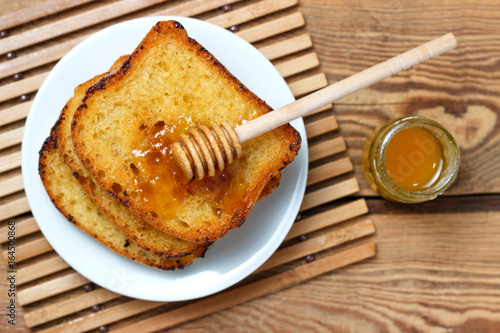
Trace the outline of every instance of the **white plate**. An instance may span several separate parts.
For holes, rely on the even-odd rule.
[[[292,122],[303,138],[302,148],[293,163],[284,170],[280,186],[269,196],[256,205],[244,225],[217,241],[207,252],[205,258],[196,260],[193,264],[181,270],[164,271],[144,266],[119,256],[79,230],[59,213],[49,199],[38,175],[38,152],[65,103],[73,94],[73,88],[97,74],[105,72],[119,56],[131,53],[150,29],[160,20],[176,19],[184,26],[189,34],[216,56],[240,81],[274,108],[290,103],[294,98],[285,81],[268,60],[250,44],[227,30],[195,19],[180,17],[148,17],[121,23],[105,29],[91,36],[73,49],[56,65],[38,91],[27,118],[22,147],[22,170],[26,193],[33,214],[43,234],[55,250],[71,267],[96,284],[113,291],[131,297],[154,301],[175,301],[192,299],[212,294],[231,286],[250,274],[268,259],[281,243],[289,230],[298,212],[304,194],[308,168],[307,145],[304,125],[302,119]]]

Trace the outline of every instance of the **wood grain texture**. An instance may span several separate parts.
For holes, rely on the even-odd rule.
[[[301,27],[306,23],[302,14],[298,12],[292,14],[282,17],[276,19],[262,24],[252,29],[249,29],[238,32],[236,34],[251,43],[291,30]]]
[[[0,111],[0,126],[1,126],[26,118],[27,115],[32,104],[32,101],[27,101],[29,102],[20,103],[11,107],[4,109]]]
[[[305,194],[299,211],[304,211],[343,197],[351,195],[359,191],[359,187],[357,182],[355,178],[351,178],[329,186],[313,191],[309,192]]]
[[[24,288],[18,293],[18,301],[22,306],[32,303],[55,295],[77,287],[82,286],[90,282],[85,278],[77,272],[72,272],[72,273],[53,279],[44,283],[40,283],[35,286]]]
[[[307,234],[313,231],[322,229],[362,215],[368,213],[368,208],[364,199],[360,199],[347,203],[345,203],[339,206],[317,214],[307,217],[296,222],[284,240],[288,240],[303,235]]]
[[[238,327],[252,327],[264,332],[452,332],[497,332],[500,328],[498,313],[500,306],[500,280],[499,275],[500,251],[498,238],[490,236],[500,234],[500,211],[474,211],[455,213],[453,222],[448,214],[436,212],[435,206],[410,214],[404,211],[404,206],[396,213],[387,212],[387,202],[377,199],[368,200],[371,211],[370,217],[376,226],[377,256],[361,265],[352,266],[332,274],[327,274],[300,285],[185,324],[168,332],[194,331],[209,327],[212,331],[223,332],[238,331]],[[484,208],[486,204],[472,196],[463,202],[469,202],[474,209]],[[488,204],[499,204],[498,196]],[[473,201],[479,201],[477,208]]]
[[[324,73],[318,73],[318,74],[305,78],[293,81],[288,84],[294,96],[302,96],[324,87],[327,85],[327,79]]]
[[[21,217],[16,219],[16,236],[21,237],[32,234],[40,230],[35,220],[32,216]],[[8,239],[8,225],[5,225],[0,228],[0,243],[5,243]]]
[[[67,9],[81,5],[95,0],[49,0],[43,2],[37,3],[27,7],[22,8],[16,11],[11,12],[1,17],[0,18],[0,30],[6,29],[41,18],[63,11]]]
[[[27,283],[50,275],[62,271],[70,266],[60,257],[56,253],[52,252],[49,256],[44,256],[43,258],[31,263],[20,263],[17,267],[18,278],[17,281],[17,285],[20,286]]]
[[[15,172],[11,172],[6,176],[0,177],[0,197],[6,196],[6,195],[18,192],[23,190],[24,186],[21,173],[19,171]]]
[[[45,253],[50,252],[52,248],[46,239],[42,235],[38,235],[40,236],[32,240],[25,241],[19,242],[16,248],[16,263],[18,263]],[[2,253],[5,262],[7,263],[8,251],[4,250]]]
[[[22,151],[18,150],[11,153],[10,153],[0,157],[0,171],[1,173],[20,167],[21,163],[21,152]]]
[[[104,303],[122,296],[102,288],[99,288],[89,292],[71,297],[66,298],[62,300],[43,307],[38,308],[26,314],[24,317],[27,327],[33,327],[76,312],[93,306],[94,305]]]
[[[267,0],[259,2],[251,3],[247,6],[234,10],[207,20],[209,22],[225,28],[228,28],[263,16],[283,9],[297,5],[298,0]]]
[[[348,217],[353,210],[368,209],[376,230],[377,256],[362,263],[325,274],[298,285],[185,322],[166,330],[166,321],[154,321],[150,327],[170,332],[427,332],[500,332],[500,292],[500,169],[499,114],[500,4],[497,0],[391,1],[300,0],[298,6],[301,16],[295,16],[311,36],[311,44],[319,59],[320,66],[312,70],[317,76],[294,75],[287,80],[296,96],[332,83],[439,35],[452,31],[458,38],[458,49],[342,100],[318,115],[334,115],[339,127],[334,137],[342,137],[346,147],[332,157],[350,156],[355,171],[343,178],[356,177],[362,191],[352,195],[367,197],[355,203],[361,206],[338,210],[352,198],[339,199],[336,204],[327,203],[304,212],[288,242],[308,231],[308,222],[321,223],[327,218]],[[372,130],[391,119],[410,114],[426,115],[440,121],[454,134],[461,146],[463,161],[459,180],[446,196],[425,204],[408,206],[380,200],[366,185],[360,169],[360,153],[366,138]],[[112,295],[82,294],[82,305],[62,303],[64,311],[51,312],[57,318],[100,302],[116,311],[97,313],[110,324],[110,329],[121,329],[150,318],[155,312],[140,314],[132,308],[139,303],[119,305]],[[22,206],[6,205],[6,201],[0,201],[0,209],[6,208],[14,216],[27,213],[22,194],[13,197]],[[26,214],[24,232],[31,234],[37,230],[32,218]],[[22,7],[21,3],[36,3],[36,0],[6,1],[9,11]],[[34,311],[31,323],[40,323],[52,316]],[[28,332],[20,311],[15,332]],[[60,262],[45,262],[61,270],[66,267]],[[268,52],[277,60],[281,57],[279,49]],[[258,30],[249,30],[251,39],[260,37]],[[258,47],[267,47],[267,40],[262,38]],[[273,21],[290,13],[286,12],[272,17]],[[288,35],[293,38],[302,34],[302,30]],[[129,313],[138,313],[134,317],[123,320]],[[1,321],[0,330],[10,327]],[[330,210],[339,214],[324,216]],[[321,182],[328,185],[328,179]]]
[[[355,240],[374,233],[375,229],[372,221],[367,218],[361,222],[317,236],[276,251],[263,265],[256,270],[256,272],[264,271],[296,259],[304,258],[309,255],[313,255],[318,252],[331,248],[350,241]]]
[[[2,63],[0,63],[0,77],[4,77],[31,69],[59,60],[63,56],[76,45],[92,34],[92,32],[97,32],[97,29],[91,29],[90,31],[78,36],[65,41],[60,42],[53,45],[50,44],[41,49],[30,50],[26,52],[21,56]],[[174,15],[183,16],[195,16],[207,11],[213,10],[218,7],[236,2],[238,0],[206,0],[202,1],[199,0],[195,1],[181,1],[166,9],[151,11],[150,16]]]
[[[362,189],[359,195],[375,195],[368,189],[360,169],[360,153],[366,137],[377,127],[389,120],[403,115],[420,114],[435,118],[451,130],[461,145],[463,159],[460,179],[448,194],[455,194],[423,205],[407,206],[374,199],[367,200],[371,217],[376,227],[377,257],[361,265],[350,267],[334,274],[324,275],[305,284],[185,324],[168,332],[194,332],[209,327],[214,331],[226,332],[237,331],[242,327],[254,327],[261,331],[320,332],[500,332],[500,259],[499,255],[500,219],[499,208],[500,172],[498,168],[500,153],[498,60],[500,49],[500,3],[496,1],[356,1],[300,0],[300,6],[320,60],[320,70],[327,74],[328,81],[332,83],[427,39],[451,31],[457,35],[458,48],[448,54],[336,103],[333,110],[355,167],[355,174]],[[476,196],[455,196],[470,193]],[[489,196],[477,196],[488,192]]]
[[[44,25],[37,29],[33,29],[16,35],[10,36],[0,40],[0,53],[3,54],[54,38],[76,30],[85,28],[119,16],[127,14],[168,0],[123,0],[118,2],[111,2],[105,6],[99,7],[89,12],[82,13],[72,17]]]
[[[333,113],[337,116],[341,133],[346,139],[363,195],[374,195],[363,178],[360,166],[360,154],[366,137],[379,126],[394,118],[411,115],[421,115],[437,120],[449,130],[459,143],[462,155],[462,163],[458,181],[448,194],[496,193],[500,192],[500,169],[496,167],[500,162],[500,98],[498,91],[500,80],[498,73],[498,54],[500,50],[500,2],[492,0],[476,2],[447,0],[437,3],[425,0],[413,1],[365,1],[359,2],[302,0],[301,4],[321,65],[320,69],[325,73],[330,83],[335,82],[366,68],[387,57],[391,57],[428,39],[450,32],[456,35],[458,42],[456,49],[378,84],[340,100],[334,107]]]
[[[345,141],[343,137],[335,137],[335,138],[316,144],[310,146],[309,151],[309,161],[312,162],[319,160],[328,156],[342,152],[346,150],[346,146]]]
[[[21,143],[24,130],[24,126],[22,127],[18,127],[16,128],[0,134],[0,149],[4,149],[18,144]]]
[[[336,130],[338,128],[338,124],[334,116],[332,115],[330,116],[324,117],[320,119],[306,124],[306,129],[307,137],[310,138],[323,134]]]
[[[0,88],[0,103],[5,101],[22,95],[31,93],[37,90],[45,79],[49,73],[43,73],[25,79],[20,81],[18,81],[5,85]]]
[[[23,192],[22,194],[17,194],[13,196],[8,196],[10,197],[0,199],[0,210],[2,213],[2,217],[6,220],[13,217],[26,213],[30,211],[30,208],[26,197]]]
[[[303,281],[325,273],[334,269],[348,265],[363,259],[369,258],[375,255],[375,243],[367,243],[353,248],[344,252],[329,256],[308,264],[299,266],[295,268],[273,276],[248,284],[244,286],[220,293],[216,295],[157,316],[153,317],[137,322],[126,327],[122,327],[116,332],[134,332],[137,330],[144,330],[149,332],[169,327],[192,320],[197,313],[209,314],[215,311],[225,309],[249,300],[246,295],[251,295],[256,298],[264,295],[274,290],[285,288]]]
[[[259,48],[259,51],[266,57],[270,60],[274,60],[287,55],[293,53],[293,51],[297,52],[306,49],[310,48],[312,45],[312,41],[309,34],[303,34],[275,43],[276,44],[266,46]]]
[[[311,185],[325,180],[331,178],[335,177],[353,170],[352,163],[348,157],[344,157],[334,161],[326,163],[314,168],[310,169],[308,174],[307,185]]]
[[[3,79],[0,94],[1,125],[7,125],[0,130],[2,157],[6,163],[0,176],[0,205],[5,204],[7,214],[2,218],[15,218],[21,239],[17,247],[18,281],[18,301],[26,309],[25,324],[29,327],[37,326],[36,331],[90,330],[105,324],[124,321],[133,316],[152,316],[162,304],[126,299],[114,294],[98,293],[81,294],[80,286],[89,282],[85,278],[73,271],[52,250],[49,244],[39,234],[31,235],[38,230],[29,225],[30,218],[24,223],[16,216],[27,212],[22,205],[8,205],[14,203],[22,203],[25,199],[21,191],[23,186],[18,163],[11,161],[19,156],[18,151],[23,129],[21,122],[26,116],[30,102],[24,105],[16,104],[16,97],[36,91],[50,70],[51,64],[87,35],[96,29],[93,22],[103,27],[111,23],[108,19],[161,1],[138,2],[134,0],[124,0],[92,5],[88,13],[75,11],[72,16],[55,16],[48,24],[35,29],[16,30],[12,36],[0,41],[0,48],[28,48],[21,51],[21,58],[0,62],[0,75]],[[301,13],[296,10],[297,0],[284,0],[276,1],[264,0],[240,2],[231,0],[217,0],[172,1],[172,5],[162,12],[169,14],[193,15],[211,12],[206,20],[227,28],[234,25],[241,25],[240,36],[255,44],[274,64],[283,77],[292,79],[290,84],[296,92],[303,94],[325,85],[325,76],[315,75],[312,81],[303,80],[319,65],[318,57],[311,48],[312,42],[303,29],[305,22]],[[280,257],[279,266],[290,264],[292,269],[297,258],[352,242],[374,232],[373,224],[360,223],[331,231],[325,235],[315,234],[311,241],[301,244],[301,249],[288,256],[290,250]],[[314,207],[340,198],[358,190],[357,182],[352,178],[331,186],[317,187],[308,192],[305,209],[310,210]],[[331,262],[329,270],[373,256],[375,247],[370,243],[366,247],[354,248],[339,252],[333,258],[325,257],[323,262]],[[317,141],[328,140],[330,134],[339,128],[335,118],[330,115],[317,117],[307,123],[308,137]],[[305,274],[298,273],[306,269],[290,270],[285,268],[280,276],[287,277],[285,281],[279,278],[265,287],[263,295],[284,287],[291,281],[298,282],[326,271],[325,265],[320,262],[309,267],[320,267]],[[325,178],[332,178],[350,172],[352,168],[339,157],[339,163],[318,170],[323,174],[319,177],[315,175],[311,184],[319,185]],[[109,309],[90,315],[84,307],[99,301],[110,303],[103,305]],[[237,303],[258,296],[253,292],[248,294],[249,287],[237,293]],[[96,13],[92,20],[69,26],[65,24],[71,20],[80,18],[89,13]],[[120,12],[108,13],[106,8],[115,8],[123,4],[136,4],[140,7],[121,8]],[[18,81],[7,76],[28,70],[26,77]],[[72,37],[58,44],[54,38],[70,32]],[[322,147],[327,149],[331,146],[317,146],[315,150],[324,156],[331,156],[335,151],[320,152]],[[236,8],[227,12],[221,9],[221,5],[234,3]],[[189,313],[190,318],[200,317],[205,312]],[[148,13],[159,13],[161,6],[157,6]],[[210,312],[224,309],[216,305]],[[367,214],[364,209],[354,214]],[[9,253],[4,250],[2,254],[5,258]],[[319,113],[332,106],[315,111]],[[345,151],[345,144],[339,147]],[[331,261],[339,257],[339,262]],[[260,285],[268,284],[263,280]],[[311,233],[317,229],[313,226]],[[307,244],[313,245],[304,249]]]

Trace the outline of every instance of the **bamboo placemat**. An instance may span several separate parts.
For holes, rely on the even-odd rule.
[[[326,76],[318,70],[319,60],[313,49],[311,39],[304,29],[305,21],[297,6],[299,0],[263,0],[257,1],[211,0],[172,1],[160,0],[127,0],[98,2],[90,0],[50,0],[0,18],[0,31],[8,30],[10,34],[0,39],[0,52],[3,56],[0,65],[0,221],[0,240],[3,256],[7,265],[9,254],[7,247],[9,222],[16,221],[15,265],[17,305],[22,307],[25,325],[38,332],[85,331],[96,329],[119,331],[153,331],[168,328],[267,294],[375,255],[375,245],[369,238],[375,231],[373,224],[367,215],[368,209],[364,199],[350,199],[349,196],[359,191],[358,184],[352,173],[353,167],[346,153],[345,140],[337,133],[338,125],[330,107],[323,108],[305,119],[310,159],[307,189],[297,220],[281,247],[267,262],[249,277],[226,291],[196,301],[173,303],[151,302],[131,299],[96,286],[70,268],[52,249],[41,233],[30,211],[24,191],[20,168],[21,162],[20,152],[24,121],[31,105],[30,101],[56,61],[87,36],[107,26],[137,17],[156,15],[178,15],[196,17],[229,29],[257,47],[275,66],[285,79],[296,97],[312,92],[327,85]]]

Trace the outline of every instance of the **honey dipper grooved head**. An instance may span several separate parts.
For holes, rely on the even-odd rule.
[[[220,171],[224,170],[225,166],[231,164],[233,160],[241,155],[241,146],[237,134],[232,126],[227,122],[223,122],[219,125],[212,125],[209,127],[202,125],[198,128],[189,130],[187,134],[181,134],[179,143],[173,144],[172,149],[175,160],[182,170],[187,179],[192,179],[195,177],[202,180],[206,174],[211,177],[215,175],[216,170]]]

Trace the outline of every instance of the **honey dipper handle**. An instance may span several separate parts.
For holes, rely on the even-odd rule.
[[[394,75],[413,66],[440,55],[456,47],[456,40],[453,34],[449,33],[431,41],[360,72],[287,105],[248,122],[240,126],[235,129],[240,143],[244,142],[250,139],[258,136],[300,117],[302,117],[328,104],[353,93]]]

